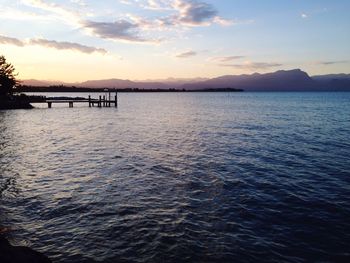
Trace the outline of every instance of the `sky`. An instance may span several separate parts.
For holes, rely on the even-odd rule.
[[[350,73],[350,0],[102,0],[0,0],[0,55],[4,55],[16,68],[19,79],[58,80],[68,82],[75,82],[94,79],[105,79],[114,78],[136,80],[156,80],[170,77],[177,78],[215,77],[225,75],[260,73],[299,68],[313,75],[333,73]]]

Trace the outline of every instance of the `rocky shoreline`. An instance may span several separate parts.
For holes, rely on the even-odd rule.
[[[30,103],[28,97],[24,95],[19,95],[21,96],[15,96],[0,98],[0,110],[9,109],[32,109],[33,107]]]
[[[2,236],[0,236],[0,258],[2,263],[51,263],[52,261],[47,257],[41,253],[35,251],[30,248],[21,246],[12,246],[7,239]]]

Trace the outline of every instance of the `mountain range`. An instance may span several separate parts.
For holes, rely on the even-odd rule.
[[[214,78],[204,78],[182,79],[170,78],[162,80],[155,80],[135,81],[119,79],[90,80],[78,83],[67,83],[56,81],[25,80],[21,81],[21,85],[30,86],[43,87],[60,85],[65,86],[92,88],[136,89],[168,89],[191,90],[218,89],[224,89],[228,88],[235,89],[242,89],[246,91],[350,91],[350,74],[334,74],[314,76],[310,77],[307,73],[299,69],[292,70],[280,70],[272,73],[260,74],[260,73],[237,75],[227,75]]]

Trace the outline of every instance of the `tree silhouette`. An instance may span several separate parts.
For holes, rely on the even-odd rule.
[[[16,78],[15,69],[13,65],[7,62],[5,57],[4,56],[0,56],[0,96],[7,96],[13,93],[14,86],[15,86],[17,82]]]

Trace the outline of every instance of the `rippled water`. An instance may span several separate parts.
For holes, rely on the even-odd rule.
[[[66,105],[50,109],[42,108],[31,110],[0,111],[0,225],[13,228],[8,237],[12,243],[26,245],[45,253],[57,262],[91,262],[95,261],[118,262],[350,262],[350,93],[152,93],[148,94],[119,94],[119,108],[90,108],[83,106],[71,109]]]

